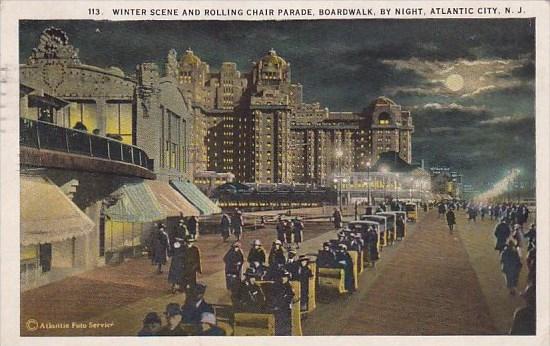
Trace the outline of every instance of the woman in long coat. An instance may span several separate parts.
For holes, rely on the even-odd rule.
[[[172,293],[175,294],[177,290],[181,288],[183,282],[184,250],[183,244],[179,241],[176,241],[173,246],[172,256],[169,270],[168,279],[169,282],[172,286]]]
[[[378,232],[373,228],[375,227],[369,227],[369,228],[366,234],[366,243],[368,254],[368,261],[370,265],[374,267],[376,262],[379,258],[379,254],[378,243],[379,237]]]
[[[303,241],[303,233],[304,225],[302,221],[298,218],[295,218],[292,223],[293,232],[294,240],[293,238],[296,248],[300,248],[300,245]]]
[[[230,235],[231,224],[231,220],[228,215],[224,213],[221,217],[220,228],[221,226],[221,234],[224,241],[225,242],[226,242]]]
[[[162,225],[159,229],[152,234],[151,244],[152,252],[152,264],[157,266],[157,272],[158,274],[162,273],[162,265],[165,265],[167,262],[167,256],[170,248],[169,237]]]
[[[510,239],[508,243],[501,255],[501,259],[502,271],[505,275],[507,287],[510,291],[510,295],[515,295],[519,277],[520,272],[522,267],[521,258],[519,250],[516,246],[515,240]]]

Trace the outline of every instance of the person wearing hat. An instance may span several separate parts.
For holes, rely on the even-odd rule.
[[[257,313],[265,312],[266,299],[265,295],[261,287],[255,282],[258,278],[258,273],[252,268],[248,268],[245,272],[245,280],[242,281],[238,289],[233,296],[233,304],[236,310],[237,311]]]
[[[287,259],[284,267],[291,275],[291,279],[293,280],[296,278],[298,270],[299,264],[298,260],[297,251],[293,249],[292,249],[288,251],[288,259]]]
[[[296,273],[293,279],[300,282],[300,307],[301,311],[307,311],[309,302],[309,282],[313,275],[313,274],[308,265],[309,265],[310,261],[308,257],[304,255],[300,255],[298,259],[299,266],[297,268]]]
[[[274,241],[268,257],[268,263],[270,267],[280,267],[284,266],[286,262],[286,258],[282,246],[282,242],[279,240],[275,240],[277,241]]]
[[[216,321],[216,316],[212,313],[204,313],[201,315],[200,326],[200,331],[198,332],[198,336],[225,336],[226,332],[221,328],[217,326]]]
[[[366,235],[366,251],[368,251],[368,262],[371,267],[375,267],[376,261],[380,258],[379,249],[379,236],[377,230],[373,226],[369,226]]]
[[[284,243],[286,239],[285,234],[285,223],[281,216],[282,215],[279,215],[276,227],[276,232],[277,240],[281,242],[282,243]]]
[[[250,264],[250,268],[252,268],[255,272],[258,280],[264,280],[265,277],[269,269],[268,267],[259,262],[255,261],[251,263]]]
[[[184,286],[184,264],[185,250],[184,243],[178,240],[179,241],[175,241],[172,247],[172,254],[168,276],[168,281],[171,285],[172,294],[174,294]]]
[[[342,214],[340,210],[336,208],[335,207],[333,214],[333,221],[335,229],[338,229],[342,227]]]
[[[194,239],[198,239],[199,233],[199,221],[198,217],[193,215],[188,218],[187,226],[189,234],[190,237]]]
[[[221,234],[224,242],[226,242],[230,235],[231,229],[231,220],[229,216],[225,213],[223,213],[221,217],[220,228],[221,226]]]
[[[355,289],[354,284],[353,267],[353,263],[352,259],[347,250],[347,246],[344,244],[339,244],[338,248],[336,252],[335,257],[337,264],[337,266],[344,269],[345,277],[344,286],[345,284],[345,289],[349,292],[353,292]]]
[[[202,284],[197,283],[193,288],[189,290],[184,304],[181,309],[181,313],[183,317],[183,323],[197,325],[201,324],[201,319],[204,313],[215,313],[214,309],[212,305],[207,303],[204,299],[204,295],[206,290],[206,286]]]
[[[452,233],[454,229],[454,225],[456,224],[456,217],[454,212],[454,208],[450,207],[446,213],[446,218],[449,230],[449,231],[452,235]],[[474,216],[474,220],[475,222],[475,218]]]
[[[141,330],[138,332],[137,336],[155,336],[160,331],[162,323],[161,320],[160,316],[155,312],[149,312],[145,317],[143,321],[143,325]]]
[[[285,243],[287,248],[288,248],[291,246],[293,239],[293,226],[291,221],[289,220],[284,220],[283,224],[284,234],[284,239],[285,239],[283,243]]]
[[[231,223],[232,232],[238,242],[241,238],[241,236],[244,224],[244,220],[242,214],[242,212],[237,209],[235,209],[235,211],[233,215],[232,214]]]
[[[507,287],[510,291],[510,295],[515,295],[519,277],[520,272],[522,267],[520,251],[517,247],[514,239],[509,239],[507,245],[504,249],[501,255],[501,269],[505,276]]]
[[[303,241],[303,236],[304,224],[299,217],[295,217],[292,222],[293,234],[295,246],[298,250],[300,247],[300,245]]]
[[[183,329],[182,322],[182,311],[177,303],[170,303],[166,306],[165,317],[166,315],[167,324],[160,329],[157,334],[159,336],[188,336],[189,334]]]
[[[183,255],[183,264],[182,287],[185,288],[192,288],[196,283],[197,277],[197,273],[202,274],[201,258],[200,249],[194,245],[195,239],[191,238],[187,238],[185,242],[185,247]]]
[[[509,225],[507,224],[507,220],[504,216],[496,227],[494,233],[496,240],[495,250],[502,252],[506,246],[507,239],[510,237],[511,231]]]
[[[172,245],[177,241],[181,243],[189,236],[189,233],[187,227],[183,218],[178,219],[178,223],[174,229],[172,233],[170,238],[171,242],[171,246]]]
[[[242,269],[244,261],[244,255],[241,249],[241,244],[238,242],[234,242],[231,247],[224,256],[223,260],[225,264],[225,268],[226,288],[231,291],[235,290],[240,282],[241,281]]]
[[[331,249],[330,244],[329,242],[325,242],[324,244],[323,242],[323,249],[319,251],[317,258],[317,266],[321,268],[321,267],[328,268],[334,268],[336,265],[336,260],[334,252]]]
[[[536,284],[529,284],[521,295],[524,299],[526,303],[526,306],[517,309],[514,313],[512,325],[509,334],[514,335],[536,335]]]
[[[536,247],[536,226],[533,222],[530,226],[529,230],[525,233],[524,232],[524,237],[527,238],[528,242],[528,246],[527,251],[529,252],[535,249]]]
[[[523,239],[521,230],[521,226],[519,224],[515,224],[511,233],[511,234],[510,238],[514,239],[516,243],[516,247],[521,248],[522,241]]]
[[[151,237],[152,260],[152,264],[157,266],[157,274],[162,274],[162,266],[167,263],[167,258],[170,248],[170,244],[168,235],[165,230],[165,225],[159,224],[158,230],[152,232]]]
[[[253,243],[251,248],[248,254],[247,259],[248,263],[250,264],[254,262],[258,262],[262,264],[263,265],[266,261],[266,253],[259,239],[255,239]]]
[[[291,335],[291,320],[292,304],[295,298],[295,294],[289,281],[291,275],[288,271],[284,271],[280,277],[276,280],[271,289],[271,299],[270,299],[275,319],[275,335],[280,336]]]

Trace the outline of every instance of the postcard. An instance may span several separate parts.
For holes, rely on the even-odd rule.
[[[406,1],[400,2],[154,1],[4,1],[1,5],[1,217],[2,291],[1,341],[7,345],[110,344],[183,344],[260,342],[267,344],[421,344],[542,345],[549,342],[549,157],[549,4],[542,1]]]

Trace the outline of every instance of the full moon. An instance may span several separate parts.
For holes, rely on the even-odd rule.
[[[464,86],[464,80],[462,76],[458,74],[453,74],[448,76],[444,84],[448,87],[447,88],[453,91],[457,91],[462,89]]]

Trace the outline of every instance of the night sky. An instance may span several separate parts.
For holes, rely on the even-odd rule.
[[[510,168],[520,168],[527,179],[533,177],[535,162],[535,19],[445,20],[377,20],[275,21],[250,22],[236,21],[149,21],[127,22],[91,21],[25,21],[20,24],[20,59],[23,64],[37,43],[41,31],[51,25],[67,31],[71,44],[80,49],[80,58],[83,63],[104,67],[116,66],[131,74],[138,63],[152,61],[163,63],[169,49],[174,48],[181,54],[189,47],[215,70],[225,61],[235,61],[242,72],[250,71],[252,63],[272,47],[291,64],[293,82],[304,84],[304,98],[306,102],[318,102],[334,111],[360,111],[376,96],[385,95],[412,112],[415,126],[413,138],[413,162],[424,158],[428,165],[447,165],[464,173],[465,181],[483,189],[482,185],[497,181]]]

